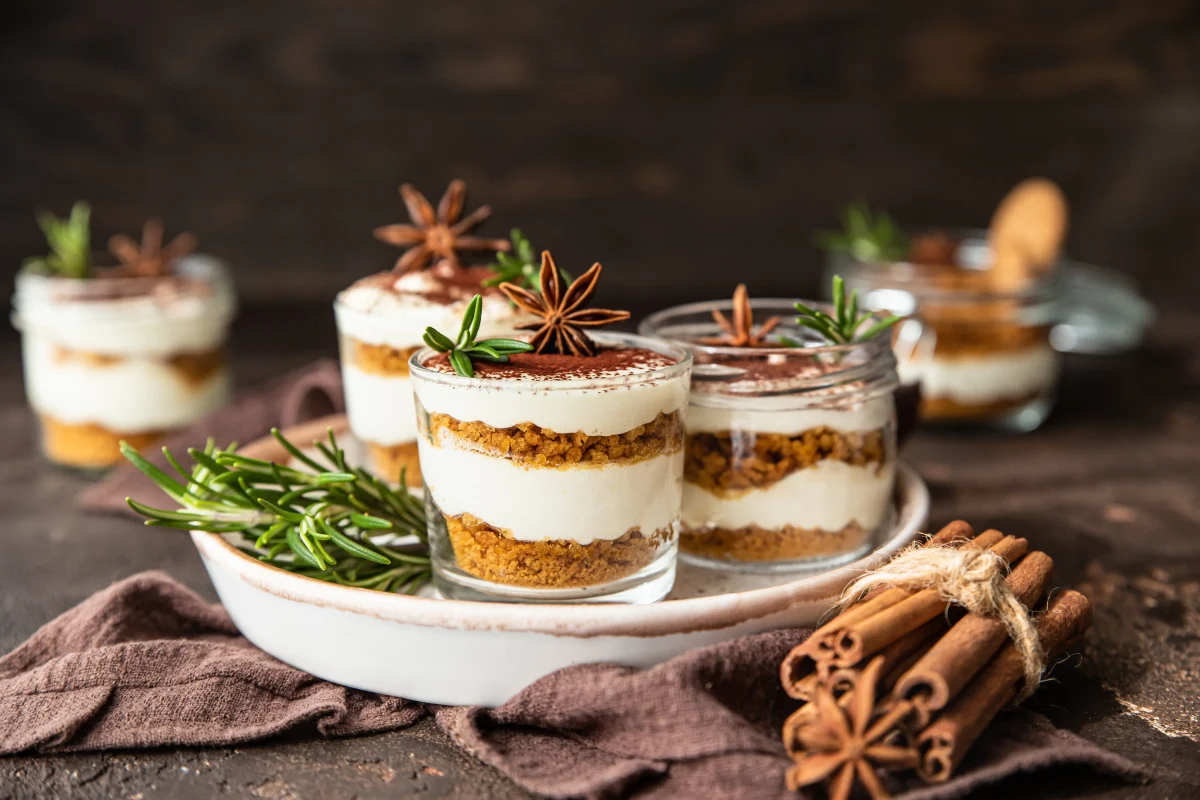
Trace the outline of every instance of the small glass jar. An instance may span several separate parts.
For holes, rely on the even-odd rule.
[[[418,437],[409,369],[410,357],[424,346],[422,337],[428,325],[456,335],[467,305],[476,293],[484,293],[483,320],[479,338],[513,335],[515,324],[529,319],[495,289],[483,289],[480,282],[495,275],[488,267],[460,268],[443,262],[428,270],[396,275],[388,271],[364,278],[338,294],[334,304],[347,417],[351,431],[365,447],[370,466],[379,475],[395,484],[403,470],[409,487],[421,487],[417,441]]]
[[[121,460],[119,442],[124,439],[140,450],[223,405],[228,400],[231,383],[225,346],[236,305],[232,286],[222,263],[200,255],[182,258],[171,275],[156,277],[96,277],[80,279],[23,271],[17,275],[12,321],[22,335],[23,366],[27,396],[40,421],[43,454],[55,464],[86,470],[102,470]]]
[[[895,362],[887,336],[849,345],[828,345],[813,332],[795,324],[794,300],[762,299],[750,301],[755,320],[776,316],[783,320],[772,337],[785,336],[801,342],[803,346],[729,347],[701,343],[721,335],[711,312],[731,313],[731,301],[692,303],[657,312],[642,322],[639,332],[682,344],[691,350],[694,360],[685,451],[681,557],[711,568],[761,572],[821,569],[853,560],[870,549],[893,517],[893,488],[896,458]]]
[[[598,371],[560,356],[536,357],[563,360],[536,374],[506,371],[468,378],[426,364],[437,359],[432,349],[419,350],[410,360],[419,432],[419,452],[424,477],[434,584],[444,597],[512,601],[654,602],[668,594],[674,580],[683,468],[683,427],[691,359],[685,348],[628,334],[591,333],[591,338],[602,348],[641,348],[665,356],[646,368]]]
[[[993,289],[986,268],[991,263],[990,251],[982,234],[959,234],[956,260],[960,267],[917,265],[904,262],[863,262],[843,253],[831,254],[828,272],[843,276],[848,290],[858,290],[861,307],[904,315],[918,314],[933,340],[932,355],[918,360],[897,352],[899,373],[903,383],[920,383],[920,417],[922,424],[1025,432],[1038,428],[1050,413],[1060,372],[1060,359],[1051,342],[1058,295],[1058,276],[1054,271],[1033,279],[1017,292]]]

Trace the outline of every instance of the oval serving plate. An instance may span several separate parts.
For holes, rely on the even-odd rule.
[[[865,558],[833,570],[799,576],[757,576],[711,572],[681,564],[672,598],[653,605],[592,604],[556,605],[456,601],[424,596],[405,596],[337,585],[288,573],[262,563],[236,549],[222,535],[193,531],[192,537],[220,599],[245,638],[278,659],[321,678],[358,689],[437,704],[497,706],[545,674],[570,665],[601,661],[647,667],[694,648],[766,630],[814,625],[852,577],[879,564],[913,540],[928,518],[929,496],[923,481],[909,466],[898,465],[895,524],[885,539]],[[343,438],[349,437],[344,416],[335,416],[284,431],[297,444],[321,438],[329,426]],[[286,460],[287,453],[269,436],[241,449],[244,454],[268,460]]]

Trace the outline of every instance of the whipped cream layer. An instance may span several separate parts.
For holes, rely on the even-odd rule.
[[[388,376],[365,372],[344,358],[342,363],[343,387],[347,415],[351,431],[361,440],[387,446],[416,441],[418,434],[415,405],[411,380],[406,376]]]
[[[787,526],[836,532],[855,521],[866,530],[873,530],[885,520],[890,509],[895,467],[889,462],[877,471],[876,466],[850,466],[841,461],[823,460],[812,466],[793,473],[770,487],[750,490],[736,496],[720,497],[694,484],[684,483],[682,520],[687,527],[696,530],[711,528],[736,529],[753,525],[766,529],[778,529]]]
[[[420,346],[426,328],[431,325],[451,338],[457,336],[466,307],[474,295],[481,292],[479,281],[489,273],[478,268],[456,272],[444,264],[431,269],[395,276],[390,273],[382,273],[362,279],[340,293],[335,303],[335,314],[339,332],[368,344],[388,346],[399,349]],[[492,291],[483,293],[481,327],[477,339],[512,335],[516,324],[533,318],[515,307],[501,294]]]
[[[438,447],[421,437],[418,448],[424,484],[440,510],[449,517],[469,513],[493,527],[508,531],[520,541],[569,540],[586,545],[598,540],[614,540],[635,528],[648,536],[662,529],[673,529],[678,519],[683,481],[681,452],[666,454],[643,461],[609,464],[601,467],[529,468],[502,457],[490,456],[448,444]]]
[[[223,345],[237,306],[222,263],[202,255],[182,258],[175,269],[180,281],[163,280],[153,290],[121,296],[103,297],[88,293],[100,283],[23,272],[17,276],[13,324],[26,335],[34,334],[67,349],[112,356],[166,357],[186,352],[210,351]]]
[[[917,372],[901,364],[900,370],[902,382],[920,380],[923,396],[948,398],[963,404],[983,404],[1000,400],[1017,399],[1048,390],[1056,383],[1059,371],[1059,355],[1049,344],[1042,343],[1018,351],[956,357],[935,356]]]
[[[218,408],[227,401],[230,393],[230,375],[224,366],[198,384],[190,383],[166,362],[154,358],[130,357],[115,363],[99,365],[70,359],[64,360],[56,355],[56,342],[28,330],[23,337],[24,370],[27,394],[34,410],[68,424],[96,424],[118,433],[132,433],[181,427]]]
[[[690,432],[717,433],[727,431],[796,435],[813,428],[828,427],[844,432],[868,432],[886,427],[894,419],[894,400],[890,392],[851,405],[823,407],[816,406],[798,407],[805,401],[795,396],[740,397],[692,391],[686,423]]]

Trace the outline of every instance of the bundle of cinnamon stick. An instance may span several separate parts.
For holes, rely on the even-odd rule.
[[[1054,562],[1044,552],[1030,551],[1027,540],[988,530],[976,536],[969,524],[956,520],[925,542],[924,548],[974,548],[991,551],[1009,569],[1002,583],[1025,609],[1045,608],[1032,616],[1032,628],[1023,620],[1030,642],[999,616],[964,611],[949,600],[943,588],[875,587],[790,652],[781,666],[782,683],[788,695],[805,702],[783,725],[783,742],[795,763],[787,776],[791,789],[825,782],[831,799],[844,800],[860,784],[873,799],[890,797],[883,777],[912,770],[926,782],[948,781],[985,728],[1006,705],[1037,684],[1043,658],[1053,658],[1079,643],[1091,623],[1090,602],[1076,591],[1055,592],[1045,605]]]

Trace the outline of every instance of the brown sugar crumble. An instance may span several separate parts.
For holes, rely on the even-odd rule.
[[[795,435],[738,431],[688,434],[685,448],[684,475],[686,481],[717,495],[735,494],[751,489],[769,487],[795,472],[825,460],[841,461],[851,466],[883,465],[887,456],[883,430],[847,433],[820,425]]]
[[[652,421],[620,434],[604,436],[589,435],[581,432],[559,433],[526,422],[500,430],[480,422],[463,422],[442,413],[429,414],[429,424],[432,441],[440,445],[447,437],[466,443],[468,448],[536,467],[559,467],[571,465],[598,466],[616,462],[632,463],[679,451],[683,443],[683,426],[679,411],[668,414],[661,413]]]
[[[719,529],[697,531],[685,530],[680,536],[680,549],[686,553],[715,560],[743,562],[759,562],[782,561],[840,554],[854,551],[868,541],[871,533],[853,522],[838,531],[829,531],[788,526],[778,529],[765,529],[754,525],[736,529]]]
[[[935,315],[926,316],[926,321],[936,334],[934,357],[960,357],[985,356],[1000,353],[1016,352],[1049,343],[1050,330],[1049,326],[1036,326],[1024,325],[1013,322],[990,322],[975,320],[952,321],[948,320],[939,320]]]
[[[391,377],[406,377],[410,374],[409,360],[413,354],[423,347],[419,345],[407,348],[396,348],[385,345],[369,344],[347,336],[351,352],[350,359],[353,364],[366,373]]]
[[[586,545],[567,540],[518,541],[509,532],[497,529],[469,514],[454,517],[445,516],[449,537],[457,565],[467,573],[490,582],[519,587],[551,589],[599,586],[634,574],[651,564],[674,535],[670,530],[659,530],[648,536],[635,528],[614,540],[598,540]]]
[[[384,445],[374,442],[366,441],[372,468],[377,475],[395,485],[399,480],[403,469],[407,485],[411,487],[421,487],[423,483],[418,458],[418,444],[414,442],[407,442],[391,445]]]

